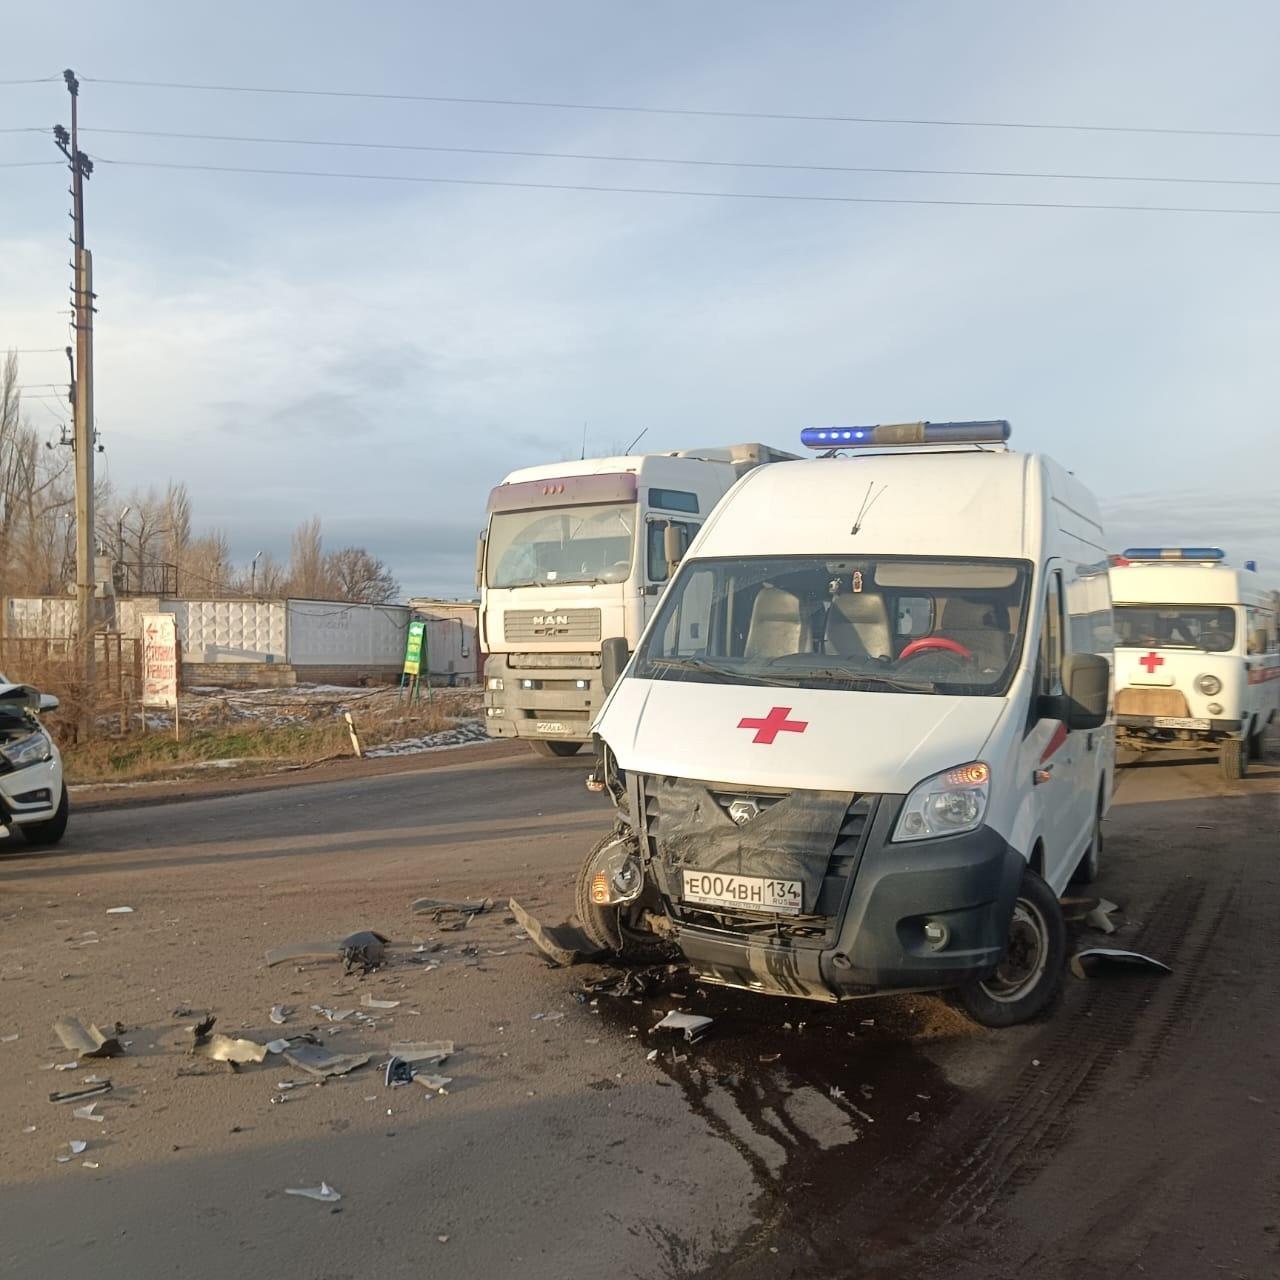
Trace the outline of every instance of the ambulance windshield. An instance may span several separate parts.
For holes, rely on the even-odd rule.
[[[687,565],[662,600],[658,617],[639,653],[634,673],[638,678],[773,684],[898,692],[997,696],[1005,692],[1018,666],[1031,566],[1022,561],[966,559],[787,557],[700,561]]]
[[[1209,652],[1227,652],[1234,647],[1236,630],[1235,609],[1223,606],[1206,606],[1128,604],[1114,606],[1117,647],[1196,649]]]

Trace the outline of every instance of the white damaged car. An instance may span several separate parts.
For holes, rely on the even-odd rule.
[[[67,826],[69,805],[60,754],[52,738],[39,721],[39,712],[57,709],[58,699],[28,686],[10,683],[0,674],[0,837],[19,830],[30,845],[53,845],[62,839]]]

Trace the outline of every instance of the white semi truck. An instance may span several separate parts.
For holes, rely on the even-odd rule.
[[[795,457],[762,444],[750,443],[667,453],[605,457],[514,470],[489,494],[487,526],[477,549],[481,639],[486,654],[484,703],[489,736],[524,740],[543,756],[569,756],[590,739],[590,726],[604,698],[600,664],[602,642],[620,636],[633,648],[683,551],[724,494],[742,474],[761,465]]]

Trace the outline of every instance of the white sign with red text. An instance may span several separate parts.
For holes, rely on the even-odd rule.
[[[175,708],[178,698],[179,655],[175,619],[172,614],[146,614],[141,618],[143,643],[142,662],[142,705]]]

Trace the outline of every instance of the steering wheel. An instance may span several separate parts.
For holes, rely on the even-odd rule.
[[[912,641],[905,647],[899,656],[898,661],[903,662],[923,654],[934,652],[947,652],[972,662],[974,656],[971,650],[957,641],[943,636],[925,636]]]
[[[1209,630],[1201,633],[1198,644],[1208,652],[1223,652],[1231,647],[1231,640],[1227,633],[1217,630]]]

